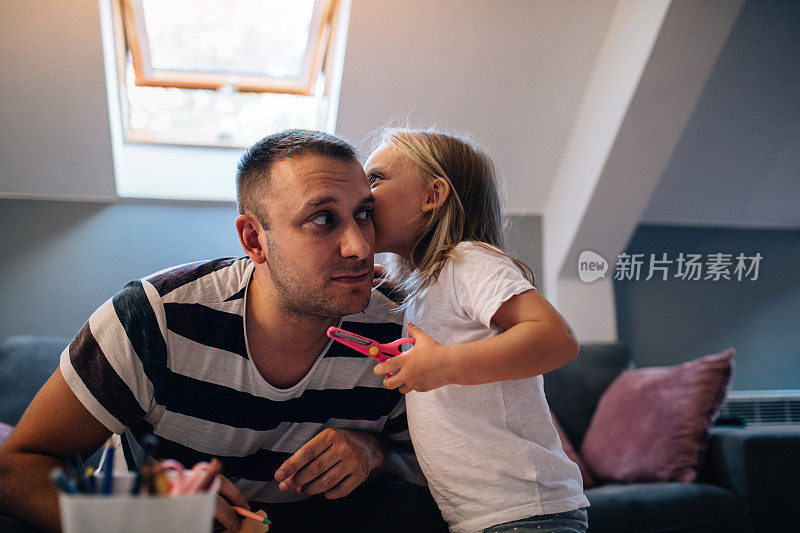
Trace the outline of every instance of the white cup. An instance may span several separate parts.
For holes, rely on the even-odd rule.
[[[216,479],[208,492],[176,496],[136,496],[128,494],[134,478],[134,474],[114,474],[114,483],[113,492],[111,496],[60,493],[59,497],[61,525],[64,533],[84,533],[103,532],[126,533],[157,532],[162,533],[211,532],[212,528],[217,494],[220,482]],[[102,481],[97,479],[97,487]]]

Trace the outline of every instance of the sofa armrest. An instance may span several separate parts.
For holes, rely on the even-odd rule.
[[[21,335],[0,339],[0,421],[15,426],[25,410],[38,391],[58,366],[61,353],[70,343],[70,338],[29,335]]]
[[[717,427],[712,430],[704,467],[699,480],[720,485],[729,489],[747,502],[751,509],[758,531],[787,531],[793,529],[800,521],[800,507],[797,503],[800,497],[800,428],[794,425],[776,428],[754,427]]]

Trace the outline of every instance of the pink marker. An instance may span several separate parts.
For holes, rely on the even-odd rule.
[[[327,334],[331,339],[335,340],[380,362],[386,361],[392,356],[401,355],[400,345],[409,344],[413,345],[416,341],[412,338],[402,338],[390,343],[383,344],[371,339],[332,326],[327,330]],[[386,377],[392,375],[387,372]]]

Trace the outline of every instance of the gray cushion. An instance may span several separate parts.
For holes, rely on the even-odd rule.
[[[732,493],[718,486],[701,483],[660,482],[653,483],[611,484],[585,490],[590,501],[589,514],[589,533],[677,532],[708,533],[751,533],[753,528],[747,505]]]
[[[34,396],[58,366],[60,354],[69,343],[71,339],[63,337],[31,336],[14,336],[4,339],[0,345],[0,422],[15,425]]]
[[[546,396],[551,409],[573,446],[579,449],[600,397],[610,384],[622,371],[630,366],[629,350],[624,344],[586,344],[581,346],[579,355],[569,363],[544,375],[544,387]]]

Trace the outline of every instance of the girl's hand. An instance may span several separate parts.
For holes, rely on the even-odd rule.
[[[414,347],[409,351],[378,364],[374,369],[375,374],[380,375],[388,372],[394,374],[383,381],[384,385],[390,389],[397,389],[404,394],[413,390],[423,392],[453,383],[453,368],[449,347],[440,344],[410,322],[408,328],[409,335],[415,339]]]

